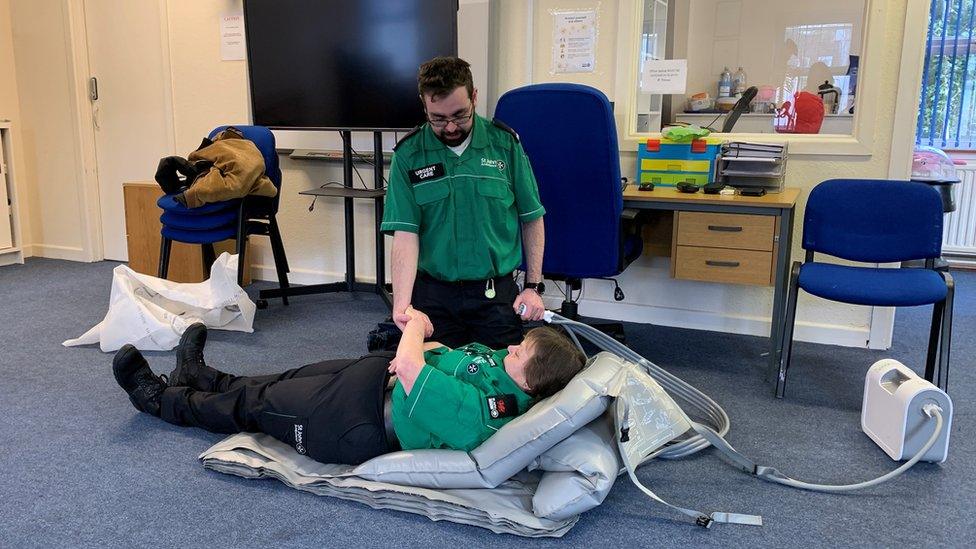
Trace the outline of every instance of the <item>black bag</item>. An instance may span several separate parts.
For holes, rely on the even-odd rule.
[[[367,339],[367,348],[369,352],[384,351],[394,351],[396,350],[402,336],[402,332],[395,324],[391,317],[385,321],[379,323],[375,329],[369,332]]]

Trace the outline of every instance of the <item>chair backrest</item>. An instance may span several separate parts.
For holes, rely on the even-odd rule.
[[[915,182],[872,179],[834,179],[822,182],[811,191],[805,210],[803,229],[803,248],[849,260],[876,263],[897,262],[915,259],[936,258],[940,256],[943,231],[943,210],[939,193],[927,184]]]
[[[231,126],[241,131],[246,138],[254,143],[263,156],[265,164],[265,172],[279,192],[276,196],[269,200],[272,209],[271,214],[276,213],[279,205],[282,176],[279,164],[279,160],[276,150],[276,143],[274,135],[267,127],[248,125],[224,125],[216,128],[207,136],[212,139],[220,132]]]
[[[508,91],[499,99],[494,116],[517,131],[538,183],[542,203],[546,210],[545,221],[546,237],[543,272],[549,275],[583,278],[617,275],[622,267],[620,257],[620,218],[622,210],[622,192],[616,128],[610,103],[603,93],[592,87],[574,84],[539,84]]]

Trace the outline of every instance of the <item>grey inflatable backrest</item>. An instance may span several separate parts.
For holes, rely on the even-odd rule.
[[[486,480],[492,485],[497,485],[527,466],[537,457],[601,415],[607,408],[610,402],[609,391],[620,371],[619,364],[616,360],[603,360],[604,356],[618,358],[608,353],[602,353],[589,361],[588,365],[560,392],[536,404],[526,413],[507,424],[501,430],[470,453]]]
[[[590,359],[587,365],[562,391],[536,404],[526,413],[510,422],[477,448],[469,452],[445,450],[423,450],[399,452],[378,457],[357,467],[351,474],[372,480],[423,487],[447,489],[454,488],[491,488],[497,486],[532,463],[542,454],[603,414],[606,410],[621,381],[623,360],[615,355],[603,352]]]
[[[534,516],[556,520],[564,520],[600,505],[610,491],[623,465],[616,447],[611,418],[609,411],[544,453],[529,466],[530,470],[538,468],[544,471],[532,500],[532,508]]]

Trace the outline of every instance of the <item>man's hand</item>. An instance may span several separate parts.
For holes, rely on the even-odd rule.
[[[412,319],[416,319],[424,324],[424,337],[430,337],[433,332],[433,327],[431,322],[427,315],[422,312],[415,309],[410,305],[407,305],[403,311],[398,313],[394,310],[393,319],[398,328],[404,331],[407,323]]]
[[[523,320],[533,321],[540,320],[545,312],[545,307],[542,298],[536,290],[532,289],[524,289],[517,297],[513,304],[513,309],[518,313],[521,306],[525,304],[525,311],[520,315]]]

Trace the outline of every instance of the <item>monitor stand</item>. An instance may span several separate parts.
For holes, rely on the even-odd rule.
[[[319,188],[300,192],[301,195],[344,198],[344,208],[346,272],[344,281],[330,283],[262,290],[259,295],[261,301],[277,297],[346,292],[365,292],[378,294],[388,306],[392,308],[392,294],[385,280],[385,254],[384,235],[379,231],[383,213],[385,193],[383,175],[383,160],[382,131],[373,131],[374,143],[373,160],[374,184],[373,189],[358,189],[353,187],[353,156],[350,130],[340,130],[343,142],[343,186]],[[355,230],[354,199],[369,199],[374,201],[375,229],[376,283],[355,281],[355,259],[354,236]]]

